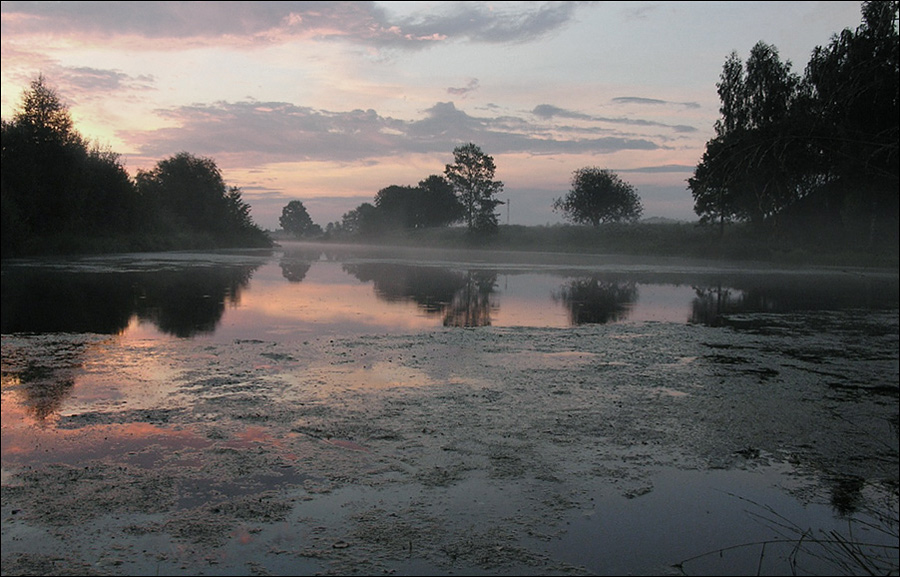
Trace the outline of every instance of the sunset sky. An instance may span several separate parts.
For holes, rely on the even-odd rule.
[[[801,74],[814,47],[827,45],[833,34],[860,24],[860,2],[3,2],[2,10],[2,117],[10,120],[30,82],[41,73],[71,111],[77,129],[84,136],[121,154],[127,170],[151,169],[160,160],[183,151],[215,160],[229,185],[240,186],[258,225],[276,229],[281,210],[290,200],[302,200],[314,222],[324,227],[390,185],[413,185],[433,174],[442,174],[456,146],[472,141],[494,158],[504,189],[500,223],[535,225],[562,222],[550,205],[568,191],[573,170],[590,166],[611,169],[637,188],[648,217],[695,219],[687,183],[719,116],[716,85],[725,59],[733,49],[745,60],[756,41],[770,43]]]

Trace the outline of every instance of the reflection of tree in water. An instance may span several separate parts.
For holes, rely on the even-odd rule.
[[[769,291],[758,289],[746,291],[724,287],[720,284],[714,287],[693,286],[696,296],[692,302],[692,310],[690,322],[710,326],[722,326],[725,322],[724,315],[748,312],[770,312],[775,311],[785,306],[785,301]],[[789,305],[788,311],[794,308]]]
[[[13,269],[2,274],[2,281],[0,325],[4,334],[19,332],[46,333],[51,332],[118,334],[126,328],[133,313],[134,299],[133,284],[125,274],[105,273],[79,273],[33,269]]]
[[[310,269],[313,262],[323,259],[330,260],[324,249],[316,247],[309,247],[302,245],[286,248],[279,262],[283,277],[292,283],[302,282]]]
[[[372,282],[377,297],[388,302],[414,302],[420,310],[431,315],[444,315],[444,326],[486,326],[490,324],[493,305],[491,298],[496,282],[496,271],[471,271],[467,273],[456,272],[445,268],[391,263],[344,264],[344,270],[363,282]]]
[[[256,266],[210,266],[146,272],[65,272],[49,270],[26,270],[4,273],[2,288],[2,332],[119,334],[127,328],[132,317],[153,322],[161,331],[180,337],[190,337],[200,333],[214,331],[224,312],[226,304],[238,305],[241,291],[247,286]]]
[[[720,285],[714,287],[693,287],[696,295],[692,302],[691,323],[712,326],[719,326],[721,322],[721,315],[736,308],[735,303],[738,299],[732,296],[731,290]]]
[[[712,326],[729,325],[727,315],[751,313],[786,313],[799,311],[896,308],[898,300],[897,279],[842,277],[821,278],[813,276],[793,275],[788,277],[736,278],[703,285],[693,285],[696,296],[693,301],[690,322]]]
[[[240,303],[240,293],[247,286],[256,266],[236,267],[214,267],[174,271],[149,273],[140,286],[141,292],[136,312],[140,319],[153,322],[161,331],[183,338],[193,337],[198,334],[214,332],[228,304],[235,306]]]
[[[466,284],[464,275],[442,268],[390,263],[345,264],[342,268],[362,282],[372,282],[377,297],[388,302],[414,302],[420,309],[429,314],[440,314],[452,300],[454,293]]]
[[[307,262],[283,259],[279,262],[282,272],[282,276],[290,282],[293,283],[298,283],[303,281],[311,266],[311,262]]]
[[[495,307],[492,297],[496,284],[497,274],[493,271],[476,270],[467,273],[465,285],[454,293],[453,300],[445,310],[443,326],[462,327],[470,327],[489,326],[491,322],[491,315]]]
[[[855,476],[842,476],[834,479],[831,491],[831,504],[835,512],[839,515],[843,517],[849,516],[857,511],[864,500],[862,493],[865,486],[865,479]]]
[[[604,281],[595,276],[572,280],[560,289],[559,293],[554,296],[554,300],[561,301],[567,309],[571,325],[587,324],[602,324],[621,320],[627,317],[638,297],[638,290],[635,281]]]
[[[37,421],[43,422],[59,412],[65,398],[70,394],[74,384],[74,380],[68,373],[60,375],[57,370],[35,364],[32,360],[18,375],[24,397],[23,406]]]

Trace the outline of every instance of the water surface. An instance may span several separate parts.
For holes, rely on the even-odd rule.
[[[756,573],[763,555],[759,544],[771,542],[762,575],[788,571],[798,535],[809,541],[851,525],[878,547],[897,543],[898,274],[892,271],[793,268],[670,259],[631,260],[619,256],[399,249],[289,243],[275,250],[123,255],[3,262],[2,281],[4,555],[37,554],[19,532],[48,525],[47,539],[70,557],[106,557],[114,534],[123,567],[136,574],[194,569],[223,574],[248,570],[247,559],[272,573],[374,571],[416,574],[485,573],[571,573],[571,565],[593,574],[658,573],[683,560],[688,574]],[[804,553],[802,569],[829,574],[836,565]],[[190,541],[202,543],[203,559],[191,559]],[[886,555],[896,568],[896,547]]]

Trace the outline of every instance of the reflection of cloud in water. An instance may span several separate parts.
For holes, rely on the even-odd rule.
[[[126,260],[102,259],[103,267],[68,262],[65,267],[39,266],[3,267],[3,332],[124,334],[128,340],[169,338],[281,338],[293,334],[423,331],[443,327],[562,327],[591,324],[657,322],[691,323],[718,326],[740,313],[802,310],[897,307],[896,275],[728,270],[691,265],[639,265],[592,256],[466,253],[457,251],[422,252],[392,248],[339,247],[297,245],[280,256],[203,258],[177,255],[158,262],[151,256]]]
[[[355,284],[320,284],[313,282],[266,285],[244,295],[242,308],[231,312],[233,325],[250,324],[262,327],[267,331],[277,331],[282,328],[290,330],[300,325],[311,331],[316,325],[320,330],[330,326],[384,327],[392,330],[432,328],[435,323],[424,316],[413,314],[417,308],[412,304],[401,306],[380,301],[373,294],[370,286]],[[259,330],[248,326],[251,331]]]
[[[313,387],[317,394],[326,397],[342,394],[348,390],[370,391],[404,387],[423,387],[433,384],[433,380],[425,373],[397,362],[380,361],[370,365],[310,367],[305,369],[302,375],[295,376],[297,385],[304,390]]]
[[[56,462],[77,465],[93,459],[116,458],[126,457],[134,464],[150,469],[157,461],[168,458],[175,452],[187,449],[200,449],[210,445],[211,441],[191,430],[183,427],[174,428],[143,422],[132,422],[97,425],[88,425],[75,428],[57,427],[50,429],[27,428],[3,429],[3,459],[14,463],[19,460]]]

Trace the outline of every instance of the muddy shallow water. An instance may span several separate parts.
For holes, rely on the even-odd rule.
[[[353,250],[297,244],[266,253],[142,255],[3,264],[2,361],[2,574],[222,575],[373,574],[547,575],[864,573],[865,562],[881,573],[897,570],[898,404],[898,279],[896,271],[788,270],[667,261],[633,263],[611,257]],[[845,553],[847,543],[861,548],[855,559]]]

